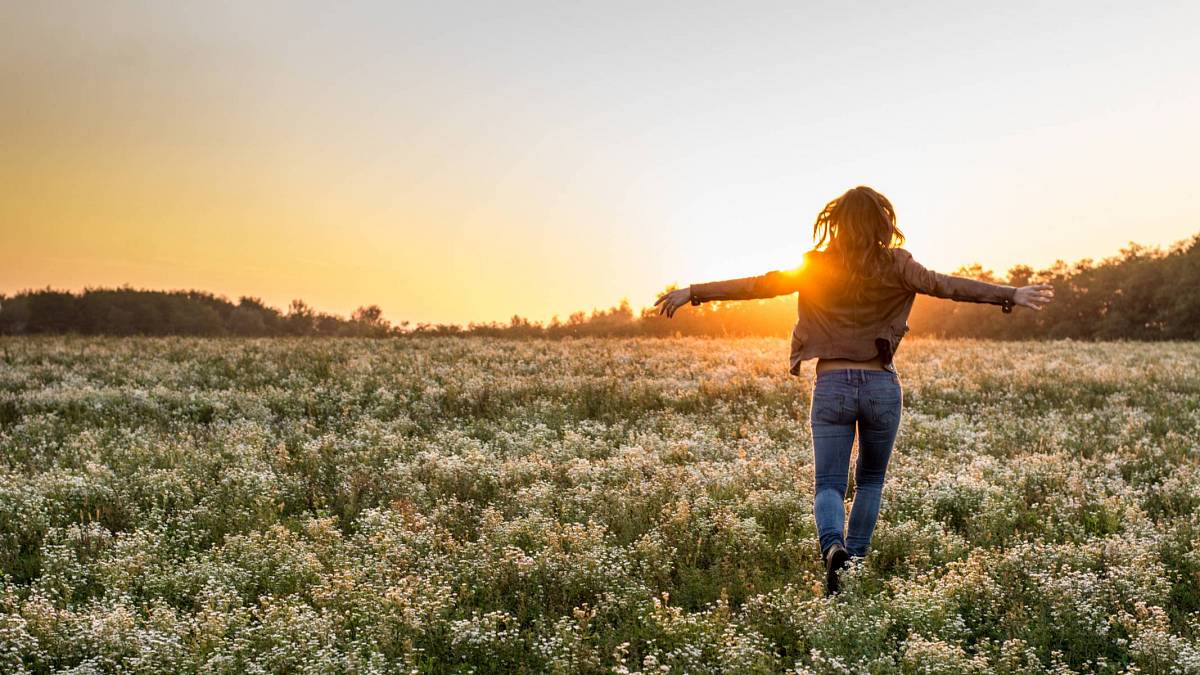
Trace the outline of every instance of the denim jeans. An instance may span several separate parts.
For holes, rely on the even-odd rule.
[[[851,556],[866,556],[879,512],[885,473],[898,429],[902,405],[902,390],[897,375],[890,370],[834,369],[817,374],[812,397],[811,421],[815,460],[814,512],[822,557],[832,543],[841,542]],[[845,511],[844,503],[847,487],[850,456],[857,429],[859,440],[859,452],[855,470],[856,489],[847,532],[843,538]]]

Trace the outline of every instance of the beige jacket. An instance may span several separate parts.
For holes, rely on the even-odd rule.
[[[798,376],[801,362],[811,358],[844,358],[854,360],[869,360],[878,355],[886,366],[891,368],[892,357],[908,328],[907,319],[917,293],[958,301],[997,304],[1010,313],[1016,288],[933,272],[921,265],[904,248],[891,249],[893,263],[877,278],[867,279],[853,288],[846,282],[845,273],[825,251],[811,251],[806,254],[804,265],[789,271],[772,271],[759,276],[690,285],[692,304],[717,300],[743,300],[798,293],[798,317],[791,336],[790,373]]]

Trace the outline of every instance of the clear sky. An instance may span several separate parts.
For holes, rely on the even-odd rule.
[[[994,269],[1110,255],[1129,241],[1162,246],[1200,231],[1200,38],[1200,2],[1102,2],[656,3],[606,2],[333,3],[11,2],[0,8],[0,293],[40,287],[114,286],[205,289],[231,297],[253,294],[280,308],[300,297],[319,309],[345,314],[360,304],[378,303],[391,321],[505,320],[515,312],[536,319],[615,304],[623,297],[647,306],[663,286],[749,275],[795,265],[811,243],[811,223],[825,202],[853,185],[867,184],[890,196],[916,258],[939,271],[976,261]]]

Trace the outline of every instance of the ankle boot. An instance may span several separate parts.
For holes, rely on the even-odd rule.
[[[825,555],[826,579],[826,595],[831,595],[839,591],[838,573],[846,564],[849,558],[849,555],[842,544],[835,543],[830,546]]]

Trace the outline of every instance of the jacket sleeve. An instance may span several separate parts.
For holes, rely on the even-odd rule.
[[[769,298],[799,291],[801,282],[800,267],[795,270],[781,271],[770,271],[764,275],[690,285],[692,305],[715,300],[740,300]]]
[[[1003,305],[1007,311],[1012,307],[1015,291],[1015,287],[938,273],[924,267],[913,258],[910,253],[902,249],[895,249],[902,283],[911,291],[956,301],[971,302]]]

